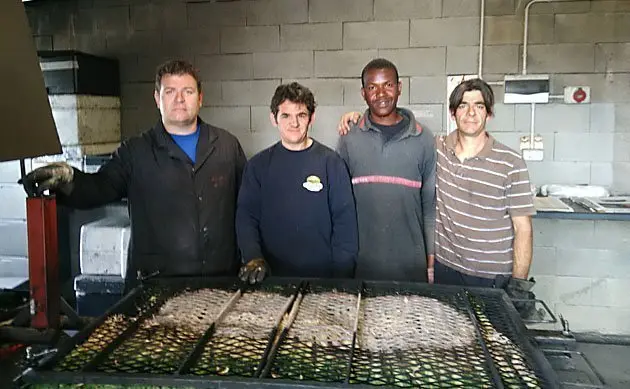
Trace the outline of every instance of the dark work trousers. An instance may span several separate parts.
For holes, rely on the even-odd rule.
[[[476,287],[503,288],[506,280],[504,277],[492,278],[485,278],[472,276],[464,274],[452,268],[442,264],[436,260],[434,264],[434,280],[436,284],[443,284]]]

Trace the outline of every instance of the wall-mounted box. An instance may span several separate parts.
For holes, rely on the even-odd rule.
[[[549,103],[549,98],[550,84],[549,75],[506,75],[504,79],[504,85],[505,89],[504,100],[504,104],[517,104],[540,103]]]

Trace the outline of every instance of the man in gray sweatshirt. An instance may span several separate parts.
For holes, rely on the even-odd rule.
[[[361,93],[369,108],[359,122],[353,125],[348,134],[340,138],[337,151],[347,163],[352,180],[356,202],[359,231],[359,252],[356,268],[356,278],[368,279],[422,281],[432,280],[432,274],[428,274],[428,269],[433,269],[434,251],[435,203],[435,167],[436,155],[434,138],[431,132],[420,127],[411,111],[396,107],[402,88],[395,65],[384,59],[374,59],[363,68]]]

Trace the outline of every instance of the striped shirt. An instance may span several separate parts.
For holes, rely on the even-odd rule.
[[[511,218],[517,216],[526,216],[535,214],[529,176],[525,162],[519,154],[496,140],[489,133],[485,146],[476,157],[466,159],[462,163],[457,157],[455,151],[457,131],[449,135],[436,137],[437,159],[436,205],[437,209],[436,222],[435,257],[441,263],[465,274],[485,278],[493,278],[500,274],[510,275],[513,267],[513,248],[514,232]]]

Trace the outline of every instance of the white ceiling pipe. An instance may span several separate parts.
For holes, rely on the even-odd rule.
[[[527,58],[528,36],[529,12],[530,7],[536,3],[547,2],[551,2],[554,0],[532,0],[525,6],[524,27],[523,40],[522,63],[522,73],[523,75],[527,74]]]
[[[481,0],[480,9],[480,29],[479,48],[478,71],[478,78],[482,78],[483,65],[484,43],[485,19],[485,0]]]

